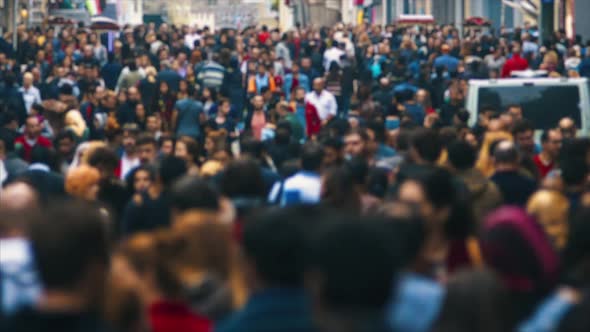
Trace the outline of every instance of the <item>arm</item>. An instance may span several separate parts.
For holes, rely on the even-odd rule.
[[[178,111],[175,107],[172,112],[171,121],[171,128],[173,132],[176,132],[177,126],[178,115]]]

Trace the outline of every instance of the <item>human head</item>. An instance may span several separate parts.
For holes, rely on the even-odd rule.
[[[305,283],[311,298],[315,319],[321,327],[330,330],[330,325],[336,318],[340,324],[348,320],[357,324],[372,324],[379,323],[372,320],[382,316],[391,292],[392,282],[395,278],[399,263],[391,247],[389,227],[386,221],[379,218],[360,218],[348,215],[335,217],[321,224],[311,238],[307,255],[308,260],[305,277]]]
[[[133,174],[132,183],[128,183],[128,187],[131,191],[129,192],[140,193],[145,191],[155,182],[156,178],[154,169],[149,165],[141,165],[134,170]]]
[[[517,104],[513,105],[510,105],[507,109],[506,113],[510,114],[513,118],[514,121],[518,121],[523,119],[523,114],[522,107],[519,105],[515,105]]]
[[[518,169],[520,160],[520,156],[518,150],[513,142],[505,140],[498,143],[493,152],[494,161],[496,168],[504,167],[514,169]]]
[[[23,87],[28,88],[32,86],[33,84],[34,78],[32,73],[30,72],[26,72],[23,76]]]
[[[175,181],[183,176],[187,171],[187,169],[185,161],[179,158],[171,156],[168,156],[161,159],[157,165],[157,181],[165,188],[170,188]]]
[[[367,135],[365,131],[357,130],[352,130],[344,136],[344,150],[345,156],[349,157],[363,157],[366,153],[367,143],[368,139]]]
[[[137,135],[138,131],[137,125],[133,124],[125,124],[123,127],[123,137],[122,144],[124,149],[127,154],[133,153],[135,151]]]
[[[146,117],[146,128],[147,132],[154,134],[158,132],[161,128],[161,123],[160,119],[157,115],[153,114],[151,114]]]
[[[455,141],[448,146],[447,150],[449,163],[452,168],[460,172],[469,170],[473,168],[477,159],[477,152],[475,148],[471,146],[468,142],[462,141]]]
[[[186,136],[182,136],[176,142],[174,155],[179,158],[183,159],[189,165],[194,165],[198,163],[199,153],[199,146],[196,140]]]
[[[317,172],[320,170],[324,156],[322,147],[318,143],[308,142],[302,147],[301,160],[301,166],[304,171]]]
[[[257,161],[249,158],[246,158],[232,161],[227,165],[222,175],[220,187],[223,194],[231,199],[242,198],[254,198],[254,199],[266,197],[267,191],[264,182],[261,169]]]
[[[559,259],[548,238],[539,224],[522,209],[517,207],[503,207],[488,215],[484,221],[480,239],[480,246],[484,261],[499,276],[510,293],[518,296],[512,297],[515,302],[510,305],[513,311],[514,321],[521,321],[537,304],[554,286],[557,281],[559,269]]]
[[[96,201],[99,190],[99,182],[101,178],[100,173],[96,168],[86,165],[81,165],[75,168],[70,169],[66,175],[65,182],[65,191],[70,195],[77,198],[89,201]]]
[[[560,250],[564,248],[566,244],[568,233],[569,201],[564,195],[556,191],[542,190],[535,193],[529,200],[527,204],[527,212],[536,218],[537,222],[542,226],[549,237],[555,249]]]
[[[325,84],[324,79],[322,78],[317,78],[313,80],[313,90],[318,94],[322,92],[324,88]]]
[[[338,166],[342,163],[343,157],[343,145],[342,140],[335,138],[329,138],[322,142],[324,152],[324,156],[322,164],[322,168],[326,169],[332,167]]]
[[[471,213],[465,201],[460,197],[456,186],[453,184],[452,177],[449,172],[443,169],[435,168],[427,168],[422,171],[416,173],[409,176],[400,183],[397,194],[400,201],[417,207],[421,216],[427,223],[427,227],[429,231],[441,234],[451,238],[460,238],[464,237],[472,231],[473,222]]]
[[[541,136],[541,142],[543,151],[547,156],[553,160],[558,160],[562,144],[562,135],[560,131],[556,129],[550,129],[543,132]]]
[[[322,177],[321,191],[320,195],[322,204],[327,207],[339,211],[344,211],[355,214],[359,214],[361,210],[361,204],[360,193],[357,187],[351,171],[346,166],[342,166],[338,167],[335,167],[323,172]]]
[[[571,139],[576,137],[577,133],[577,129],[575,123],[571,118],[567,117],[564,118],[559,121],[559,129],[562,135],[563,139]]]
[[[71,200],[67,202],[56,202],[49,204],[41,217],[30,224],[29,233],[36,265],[44,291],[48,294],[60,294],[77,298],[82,306],[81,310],[93,310],[104,292],[105,283],[110,259],[108,233],[104,217],[96,206],[76,200]]]
[[[172,187],[170,193],[170,206],[172,211],[172,215],[176,217],[180,215],[194,210],[210,212],[217,212],[220,208],[220,197],[218,192],[207,181],[191,176],[184,176],[177,181]]]
[[[526,155],[530,156],[534,155],[535,151],[534,132],[534,128],[533,123],[526,119],[522,119],[516,121],[512,129],[513,136],[518,147],[521,152]]]
[[[149,135],[145,135],[139,137],[136,142],[136,147],[139,159],[141,164],[145,165],[146,164],[154,163],[156,161],[158,149],[158,144],[156,140],[153,136]]]
[[[451,331],[506,331],[511,329],[507,323],[509,311],[506,306],[509,302],[509,297],[501,282],[490,270],[475,270],[473,271],[462,271],[451,277],[446,286],[446,294],[438,318],[433,324],[432,332]]]
[[[54,145],[59,156],[64,157],[72,157],[75,151],[76,143],[74,135],[71,131],[63,131],[58,134],[54,140]]]
[[[100,172],[101,178],[103,180],[107,179],[112,178],[119,163],[119,159],[116,153],[110,148],[105,146],[101,146],[89,152],[87,159],[88,165],[95,168]]]
[[[262,111],[264,108],[264,100],[262,96],[263,95],[256,95],[256,96],[252,98],[252,104],[255,111]]]
[[[174,152],[175,140],[173,136],[167,135],[162,135],[159,139],[158,141],[159,145],[159,151],[160,155],[165,156],[169,156],[173,154]]]
[[[433,164],[437,162],[439,158],[443,148],[441,140],[437,132],[431,129],[426,129],[418,128],[412,133],[410,141],[410,155],[413,161],[418,164]]]
[[[28,116],[25,123],[25,135],[30,139],[37,139],[40,135],[42,130],[42,126],[37,116]]]

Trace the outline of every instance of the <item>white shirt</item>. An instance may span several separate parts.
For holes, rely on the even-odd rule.
[[[316,204],[320,202],[321,184],[321,179],[319,175],[311,172],[301,171],[286,179],[283,186],[283,190],[281,198],[281,206],[286,206],[298,204]]]
[[[330,48],[324,52],[324,67],[326,71],[329,71],[330,65],[334,60],[341,68],[341,66],[340,57],[346,53],[342,50],[336,47],[332,47]]]
[[[194,42],[198,40],[200,41],[201,40],[201,36],[195,33],[193,34],[187,34],[184,39],[184,42],[187,47],[192,50],[194,49]]]
[[[33,104],[41,104],[42,101],[41,98],[39,90],[36,87],[32,86],[27,89],[26,90],[23,86],[18,90],[22,93],[24,102],[26,107],[27,113],[29,113]]]
[[[120,160],[121,166],[120,179],[125,180],[125,179],[129,172],[140,165],[140,161],[138,157],[133,158],[129,158],[126,153],[124,153]]]
[[[326,90],[322,90],[321,94],[319,95],[314,91],[308,93],[305,98],[305,101],[310,103],[316,107],[319,117],[321,121],[327,120],[331,116],[336,116],[338,107],[335,96]]]

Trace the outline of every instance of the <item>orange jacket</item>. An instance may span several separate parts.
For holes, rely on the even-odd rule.
[[[256,85],[256,75],[251,75],[248,80],[247,91],[248,94],[257,94],[258,88]],[[269,85],[269,87],[270,91],[274,93],[276,90],[276,84],[274,79],[271,74],[267,74]]]

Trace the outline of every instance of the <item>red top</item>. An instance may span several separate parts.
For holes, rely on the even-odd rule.
[[[36,143],[32,145],[29,145],[25,136],[24,135],[15,139],[15,148],[20,152],[23,159],[24,160],[30,163],[32,156],[31,156],[33,148],[37,145],[46,148],[52,148],[52,142],[48,139],[42,136],[38,136]]]
[[[511,72],[514,71],[526,70],[529,66],[528,61],[520,56],[520,54],[516,53],[514,54],[513,54],[511,58],[507,60],[502,69],[501,77],[504,78],[510,78]]]
[[[307,132],[307,136],[310,137],[318,133],[321,129],[321,121],[318,114],[316,107],[311,103],[307,102],[305,108],[306,128]]]
[[[534,157],[533,160],[542,178],[546,177],[548,173],[554,169],[555,163],[551,162],[548,164],[541,160],[540,155],[540,154]]]
[[[260,32],[258,36],[258,39],[259,43],[264,44],[269,37],[270,39],[270,33],[268,32]]]
[[[152,332],[209,332],[213,330],[212,322],[208,319],[191,312],[190,308],[185,303],[163,300],[153,303],[148,310],[148,317]]]

